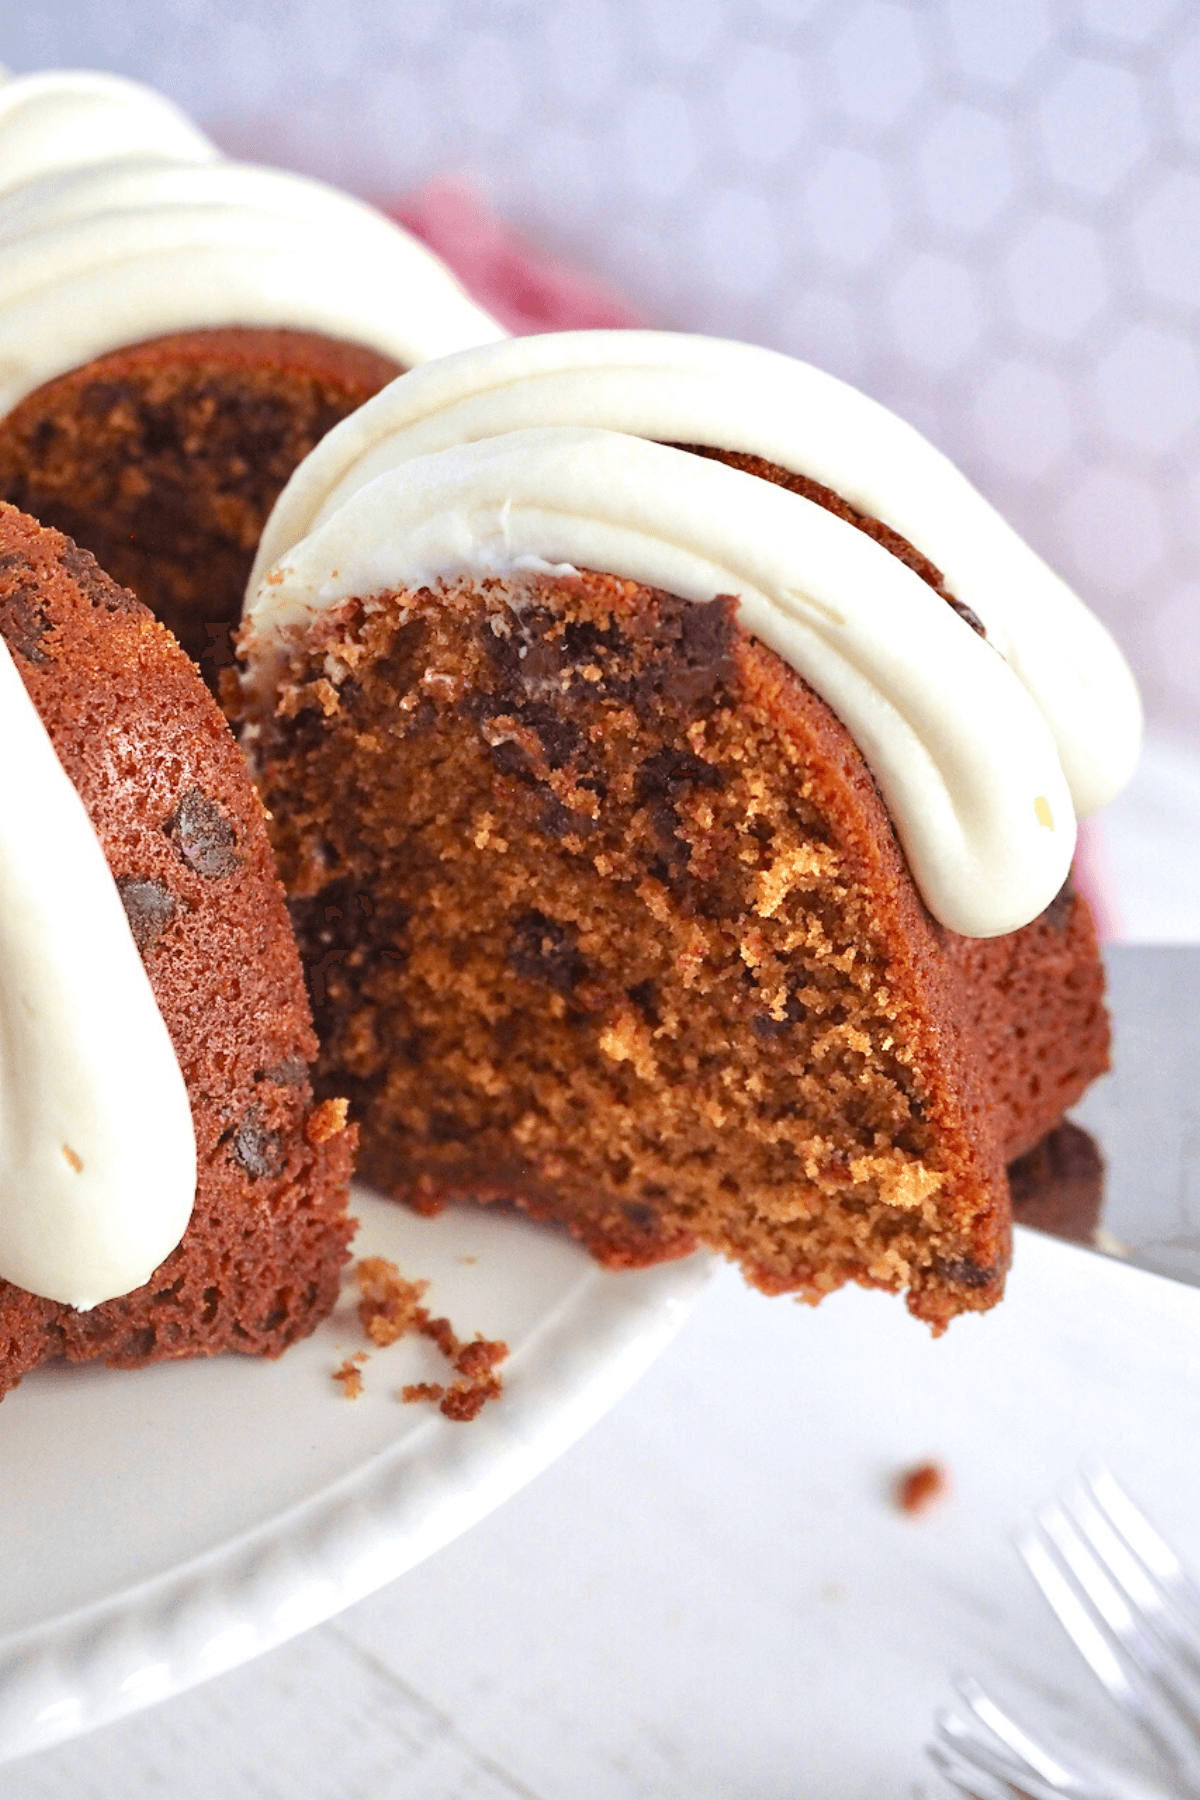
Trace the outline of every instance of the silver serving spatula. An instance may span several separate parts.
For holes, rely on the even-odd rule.
[[[1112,946],[1105,951],[1113,1026],[1113,1071],[1094,1085],[1070,1116],[1096,1138],[1106,1165],[1100,1221],[1092,1239],[1095,1249],[1122,1256],[1133,1265],[1200,1287],[1200,946]],[[1075,1231],[1039,1221],[1038,1227],[1078,1241]]]

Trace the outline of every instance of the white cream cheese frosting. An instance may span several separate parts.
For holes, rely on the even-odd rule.
[[[197,1166],[194,1132],[185,1084],[99,841],[4,644],[0,639],[0,766],[9,772],[0,806],[0,1276],[35,1294],[84,1310],[144,1284],[183,1236],[194,1202]]]
[[[406,375],[333,430],[297,469],[268,521],[247,595],[248,690],[264,706],[288,640],[320,609],[346,597],[455,579],[456,575],[558,565],[604,570],[697,600],[735,594],[742,623],[793,665],[842,717],[880,784],[922,895],[940,921],[965,935],[994,936],[1029,922],[1052,900],[1070,868],[1077,816],[1107,801],[1130,775],[1140,735],[1140,707],[1131,675],[1107,631],[942,455],[887,410],[815,369],[755,347],[657,333],[595,332],[516,340],[462,353]],[[684,442],[752,453],[820,482],[902,534],[942,570],[948,590],[980,616],[986,643],[913,572],[857,528],[794,492],[670,446]]]
[[[912,427],[869,397],[810,365],[760,347],[671,333],[600,331],[521,338],[456,355],[392,384],[331,432],[293,474],[264,530],[248,593],[271,564],[356,489],[407,458],[525,427],[560,425],[597,427],[670,443],[690,443],[753,454],[824,484],[863,513],[893,527],[942,571],[947,590],[979,616],[990,642],[1034,698],[1053,732],[1080,817],[1108,802],[1128,782],[1140,745],[1141,709],[1132,676],[1108,631],[953,465]]]
[[[41,384],[106,352],[172,332],[235,325],[309,330],[372,348],[407,365],[505,336],[499,324],[471,300],[435,254],[375,209],[316,180],[226,159],[163,98],[136,84],[98,75],[50,72],[0,83],[0,415]]]

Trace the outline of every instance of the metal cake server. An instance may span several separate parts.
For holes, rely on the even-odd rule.
[[[1105,952],[1113,1026],[1113,1071],[1094,1085],[1070,1116],[1096,1137],[1106,1164],[1103,1203],[1094,1248],[1122,1256],[1132,1265],[1200,1287],[1200,946],[1110,946]],[[1072,1235],[1050,1226],[1056,1236]]]

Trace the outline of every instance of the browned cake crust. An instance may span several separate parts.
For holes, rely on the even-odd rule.
[[[258,802],[230,733],[193,667],[164,629],[69,540],[0,504],[0,631],[105,850],[186,1080],[197,1137],[199,1172],[195,1212],[183,1241],[144,1287],[83,1314],[0,1281],[0,1395],[43,1358],[59,1355],[129,1365],[228,1350],[273,1355],[312,1330],[333,1304],[353,1225],[345,1211],[353,1132],[341,1128],[336,1106],[314,1104],[308,1070],[316,1050],[300,969]]]
[[[25,398],[0,424],[0,498],[69,534],[168,625],[214,686],[220,668],[233,662],[228,633],[240,617],[244,589],[265,520],[290,473],[323,435],[403,370],[373,350],[304,332],[280,329],[224,328],[175,334],[118,350],[50,382]]]
[[[514,1200],[535,1215],[562,1220],[610,1267],[637,1267],[707,1244],[736,1259],[760,1288],[815,1298],[846,1281],[908,1292],[909,1308],[936,1327],[999,1298],[1010,1247],[1006,1163],[1039,1140],[1106,1062],[1108,1031],[1093,927],[1084,902],[1068,889],[1033,925],[997,940],[962,940],[935,924],[918,897],[880,795],[848,732],[791,668],[740,629],[731,600],[699,606],[606,575],[540,576],[350,603],[320,620],[260,741],[262,786],[308,971],[323,1050],[316,1083],[351,1093],[362,1129],[361,1173],[421,1208],[458,1196]]]

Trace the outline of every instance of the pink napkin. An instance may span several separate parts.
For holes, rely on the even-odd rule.
[[[424,241],[453,269],[474,297],[516,335],[571,329],[643,326],[650,322],[599,280],[548,255],[498,223],[466,184],[445,178],[385,209]],[[1101,829],[1091,821],[1081,826],[1075,864],[1076,881],[1091,905],[1101,942],[1113,941],[1121,935],[1108,872]]]
[[[582,328],[637,327],[648,321],[600,281],[545,254],[494,219],[467,185],[445,178],[385,209],[404,226],[425,241],[455,272],[474,297],[510,331],[518,335]]]

